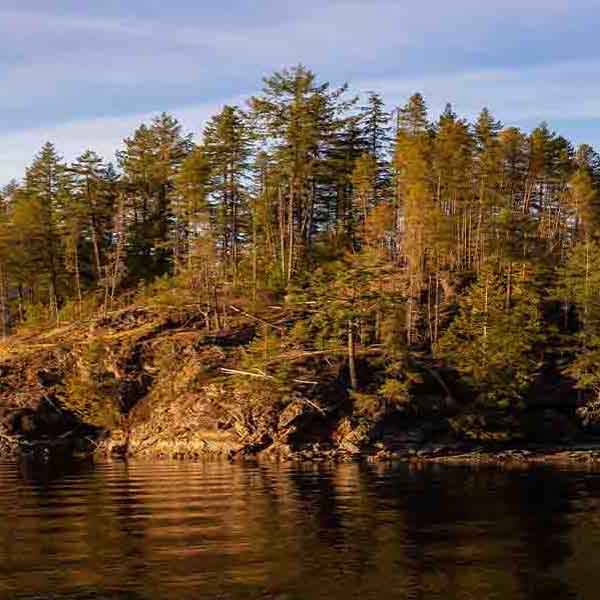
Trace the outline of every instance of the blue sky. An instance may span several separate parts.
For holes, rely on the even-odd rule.
[[[240,102],[260,88],[261,77],[278,69],[301,62],[332,83],[349,82],[356,91],[381,91],[390,105],[401,103],[413,92],[422,91],[434,117],[449,100],[459,113],[471,117],[486,105],[503,123],[530,128],[543,120],[577,143],[588,142],[600,148],[600,45],[597,40],[600,29],[600,0],[427,0],[406,2],[399,0],[218,0],[0,0],[0,183],[19,176],[44,141],[51,140],[68,160],[90,146],[110,159],[122,140],[142,121],[163,110],[174,113],[189,131],[199,132],[204,120],[224,103]]]

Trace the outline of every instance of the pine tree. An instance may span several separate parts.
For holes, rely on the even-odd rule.
[[[16,190],[16,183],[13,187],[6,186],[0,192],[0,334],[4,340],[9,332],[10,323],[11,317],[9,303],[9,264],[11,248],[11,223],[10,206],[13,195]]]
[[[600,220],[600,199],[597,188],[595,186],[591,175],[586,168],[579,168],[570,179],[568,183],[567,195],[567,207],[572,211],[573,221],[573,239],[578,240],[589,240],[599,232]]]
[[[472,261],[472,231],[474,199],[473,181],[475,172],[474,163],[475,140],[466,121],[459,118],[448,104],[436,124],[432,150],[432,183],[434,199],[434,208],[431,212],[431,222],[432,232],[430,244],[430,262],[427,286],[427,319],[429,340],[435,344],[438,339],[443,320],[451,299],[449,281],[455,274],[470,269]]]
[[[204,236],[212,233],[210,214],[208,200],[209,182],[211,167],[203,146],[196,146],[183,162],[175,180],[175,191],[172,208],[175,219],[175,256],[180,267],[184,265],[191,269],[195,250],[196,242]]]
[[[515,282],[510,309],[506,308],[506,281],[486,266],[481,272],[477,281],[468,289],[459,302],[459,312],[440,340],[437,352],[457,369],[466,383],[478,393],[478,399],[484,406],[506,408],[514,404],[520,404],[540,365],[537,349],[542,340],[542,324],[538,297],[525,280]]]
[[[432,219],[434,211],[430,165],[431,155],[431,140],[425,102],[420,94],[414,94],[400,111],[395,151],[395,161],[399,233],[401,241],[402,253],[406,261],[407,281],[407,321],[406,326],[408,345],[412,345],[418,338],[418,325],[420,318],[420,302],[421,292],[427,278],[427,261]]]
[[[300,65],[291,69],[278,72],[265,80],[262,94],[251,99],[250,104],[260,134],[264,142],[268,142],[279,176],[278,202],[279,228],[279,257],[283,279],[289,282],[298,268],[306,264],[315,235],[321,225],[327,225],[331,212],[329,208],[329,195],[319,195],[319,182],[325,175],[322,170],[337,134],[346,121],[341,119],[343,113],[353,102],[342,99],[347,86],[331,91],[328,83],[318,84],[313,73]]]
[[[351,180],[353,189],[351,227],[354,238],[358,246],[365,242],[366,234],[365,228],[370,212],[375,207],[374,200],[376,196],[376,184],[378,167],[376,159],[372,155],[367,153],[360,156],[356,161]]]
[[[579,412],[585,424],[600,422],[600,246],[598,242],[589,237],[577,243],[570,251],[564,263],[558,270],[558,280],[554,290],[554,296],[562,302],[566,318],[574,308],[575,323],[572,327],[573,331],[567,329],[568,337],[565,349],[570,359],[563,373],[573,378],[577,388],[584,392],[590,391],[595,394],[581,407]]]
[[[182,127],[175,118],[164,113],[154,119],[149,126],[143,124],[135,131],[133,136],[124,141],[125,149],[117,153],[119,164],[124,174],[124,182],[128,188],[127,228],[130,229],[128,256],[131,267],[130,271],[144,278],[152,277],[169,271],[172,261],[169,247],[171,216],[171,204],[174,191],[174,181],[179,168],[191,150],[192,145],[190,136],[182,134]]]
[[[501,123],[495,120],[488,109],[484,108],[480,113],[474,128],[474,134],[476,149],[475,154],[476,204],[468,214],[469,224],[468,229],[472,230],[468,252],[467,264],[479,270],[487,260],[488,241],[494,234],[487,229],[490,218],[502,204],[500,191],[501,173],[501,163],[502,159],[499,134],[502,127]]]
[[[117,156],[119,172],[89,149],[67,167],[52,144],[46,144],[34,158],[22,182],[0,189],[0,335],[6,336],[23,324],[47,325],[83,315],[86,307],[98,306],[103,291],[105,311],[125,301],[140,286],[159,304],[196,306],[208,332],[232,323],[226,309],[239,302],[250,315],[275,305],[297,323],[289,337],[269,332],[256,345],[278,336],[277,348],[290,353],[296,343],[311,353],[319,344],[334,357],[332,367],[346,366],[355,405],[378,411],[393,405],[407,407],[412,367],[435,357],[461,377],[482,401],[473,410],[505,409],[517,413],[541,359],[544,373],[567,374],[581,390],[587,417],[600,420],[590,399],[600,395],[600,352],[599,231],[600,157],[588,144],[577,148],[543,123],[528,135],[514,127],[503,128],[487,108],[470,124],[449,106],[430,124],[425,99],[416,93],[397,111],[393,143],[390,149],[390,117],[380,94],[369,92],[362,107],[343,87],[335,89],[300,64],[265,78],[262,92],[250,100],[248,110],[228,105],[207,122],[197,146],[173,116],[163,114],[134,130]]]
[[[380,94],[370,91],[367,95],[367,104],[361,107],[360,116],[361,133],[366,152],[370,155],[375,162],[375,170],[373,174],[371,204],[375,206],[384,198],[391,182],[391,172],[389,160],[391,136],[390,115],[385,108],[385,104]]]
[[[16,252],[20,255],[30,290],[30,299],[35,297],[40,300],[46,295],[53,316],[58,320],[58,309],[67,292],[64,288],[64,252],[61,239],[66,227],[66,211],[71,191],[71,179],[60,157],[51,143],[46,143],[27,170],[24,184],[15,201],[14,223],[18,232],[18,248]]]
[[[83,258],[87,266],[91,267],[93,278],[96,282],[100,282],[105,274],[105,255],[109,241],[111,220],[114,207],[116,178],[111,174],[111,167],[105,163],[94,151],[87,150],[70,165],[70,170],[73,175],[73,199],[72,206],[79,219],[79,226],[81,230]]]
[[[249,221],[248,196],[249,160],[252,149],[251,133],[245,116],[238,107],[225,106],[221,113],[210,120],[204,130],[204,152],[210,168],[210,176],[208,182],[208,188],[215,218],[215,228],[225,270],[232,275],[233,281],[237,282],[243,244],[248,238]]]

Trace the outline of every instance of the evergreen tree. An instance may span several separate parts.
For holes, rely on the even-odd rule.
[[[373,175],[371,204],[376,205],[383,199],[390,184],[391,173],[389,160],[391,136],[390,115],[386,110],[382,96],[374,92],[368,92],[367,97],[367,104],[361,108],[361,132],[364,142],[365,150],[375,162],[375,170]]]
[[[382,97],[371,91],[361,107],[344,86],[335,90],[302,65],[267,76],[261,93],[250,99],[247,111],[228,105],[206,123],[200,144],[194,145],[175,118],[164,113],[135,130],[117,155],[119,170],[89,149],[67,167],[52,144],[47,143],[35,157],[23,180],[0,189],[0,336],[26,325],[46,325],[124,304],[140,283],[158,304],[196,306],[208,332],[230,325],[237,304],[261,323],[264,306],[279,306],[286,324],[261,337],[256,346],[277,336],[280,351],[293,352],[296,343],[308,352],[328,351],[347,370],[349,389],[361,415],[408,405],[415,366],[435,363],[457,376],[482,400],[475,410],[518,410],[541,361],[544,373],[567,374],[580,389],[587,417],[596,419],[593,399],[600,395],[598,310],[600,158],[589,145],[574,146],[543,123],[528,135],[514,127],[504,128],[485,108],[471,124],[456,114],[451,105],[431,124],[423,97],[416,93],[396,112],[395,135],[390,149],[390,118]]]
[[[317,84],[315,74],[300,65],[291,69],[283,70],[264,80],[262,95],[252,98],[250,104],[259,133],[264,141],[268,141],[276,165],[280,180],[278,187],[279,243],[279,256],[281,272],[285,281],[290,281],[297,268],[305,264],[315,235],[321,224],[326,225],[330,215],[328,195],[323,196],[318,193],[323,164],[337,133],[343,125],[342,114],[352,104],[342,99],[346,86],[332,91],[327,83]]]
[[[105,255],[109,241],[112,212],[114,208],[114,194],[115,181],[111,174],[110,167],[93,151],[87,150],[73,162],[69,169],[73,174],[73,217],[77,216],[77,221],[80,232],[83,256],[87,268],[93,272],[93,279],[98,282],[104,277],[105,263]]]
[[[210,120],[204,130],[204,151],[210,170],[208,188],[213,209],[215,228],[224,266],[227,272],[233,276],[233,281],[237,281],[243,243],[248,240],[249,217],[248,210],[248,196],[249,160],[252,149],[251,133],[244,114],[237,107],[225,106],[221,113]]]
[[[376,188],[377,172],[378,168],[376,159],[370,154],[363,154],[356,161],[351,180],[353,191],[353,205],[351,222],[355,240],[359,243],[365,241],[366,234],[365,229],[369,215],[374,206],[373,202],[376,195]]]
[[[597,241],[588,237],[575,245],[569,253],[564,264],[559,268],[558,279],[554,294],[563,304],[566,318],[573,308],[575,315],[574,333],[567,338],[566,349],[570,358],[564,372],[575,381],[577,388],[585,392],[591,391],[594,395],[581,406],[579,411],[585,424],[600,422],[600,261],[600,246]]]
[[[124,141],[125,149],[117,153],[119,164],[124,174],[124,182],[127,186],[128,209],[127,213],[127,228],[131,230],[128,252],[130,271],[144,278],[160,275],[168,271],[171,264],[171,253],[169,249],[170,227],[172,220],[171,205],[176,174],[183,161],[192,149],[191,136],[182,134],[182,127],[175,118],[164,113],[154,119],[150,125],[142,125],[135,131],[133,136]]]
[[[434,213],[430,162],[431,158],[431,138],[425,102],[420,94],[414,94],[400,112],[395,151],[395,161],[399,233],[401,241],[402,253],[406,262],[407,278],[407,300],[408,304],[406,329],[409,346],[418,339],[418,328],[420,317],[420,299],[422,290],[426,280],[428,251]]]
[[[506,284],[500,276],[487,267],[480,274],[479,278],[468,290],[460,300],[458,314],[440,340],[437,351],[454,366],[468,385],[478,393],[478,400],[486,406],[502,408],[521,403],[527,390],[540,366],[537,349],[542,340],[542,324],[538,298],[526,281],[515,282],[510,310],[505,305]]]
[[[203,146],[196,146],[183,162],[175,180],[175,193],[172,208],[176,223],[175,238],[175,253],[179,265],[185,265],[191,269],[194,255],[196,242],[204,236],[212,233],[208,199],[209,180],[211,167]]]
[[[52,313],[58,320],[58,309],[66,293],[64,271],[64,250],[61,239],[66,230],[66,216],[71,190],[71,179],[62,160],[51,143],[46,143],[27,170],[23,186],[16,196],[13,221],[18,232],[16,254],[20,255],[20,262],[24,267],[31,300],[43,301],[46,297]]]

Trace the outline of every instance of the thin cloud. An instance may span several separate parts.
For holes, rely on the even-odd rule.
[[[148,108],[163,108],[177,114],[180,106],[217,107],[224,99],[251,94],[263,76],[284,66],[302,62],[336,84],[348,80],[353,88],[381,90],[390,104],[400,104],[415,90],[423,91],[435,113],[448,101],[468,117],[487,104],[506,122],[589,119],[591,135],[596,135],[593,120],[598,118],[600,84],[595,83],[600,57],[592,35],[600,21],[595,9],[598,0],[456,0],[450,4],[431,0],[415,4],[390,0],[308,0],[301,5],[291,0],[245,2],[233,0],[209,3],[174,0],[165,4],[157,0],[105,1],[101,3],[76,3],[65,0],[4,0],[0,14],[0,72],[5,93],[0,96],[0,180],[20,174],[44,139],[54,139],[68,157],[89,146],[111,156],[121,139],[150,114]]]
[[[523,121],[600,119],[600,83],[594,75],[600,70],[600,59],[587,59],[576,61],[566,61],[524,68],[482,69],[460,73],[430,75],[419,78],[366,80],[356,85],[361,90],[371,89],[378,90],[393,105],[403,103],[409,95],[417,91],[421,92],[429,102],[433,113],[440,111],[450,101],[459,113],[472,118],[484,107],[488,107],[506,121]],[[573,89],[577,90],[575,99]]]
[[[93,119],[67,122],[48,127],[32,128],[0,136],[0,182],[6,182],[13,178],[19,178],[46,140],[54,143],[59,153],[68,161],[73,160],[87,149],[93,149],[107,160],[114,160],[115,153],[122,145],[122,141],[131,135],[140,124],[149,122],[162,111],[153,111],[124,116]],[[218,113],[225,104],[243,104],[245,99],[240,97],[233,97],[221,102],[209,103],[189,107],[182,107],[170,111],[181,123],[186,131],[192,132],[198,138],[205,122],[213,115]]]

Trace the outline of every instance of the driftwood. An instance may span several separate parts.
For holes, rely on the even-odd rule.
[[[221,368],[220,371],[224,373],[238,375],[250,376],[251,377],[267,379],[274,379],[274,377],[266,375],[262,373],[256,373],[252,372],[226,368]]]
[[[220,371],[227,374],[249,376],[249,377],[260,378],[264,379],[275,380],[275,377],[268,375],[263,372],[257,372],[245,371],[234,369],[224,368],[220,368]],[[314,381],[310,381],[298,379],[293,379],[290,381],[301,384],[314,385],[318,385],[319,382]]]
[[[326,415],[326,411],[322,408],[307,398],[302,398],[302,401],[308,404],[314,408],[319,412],[324,415]]]

